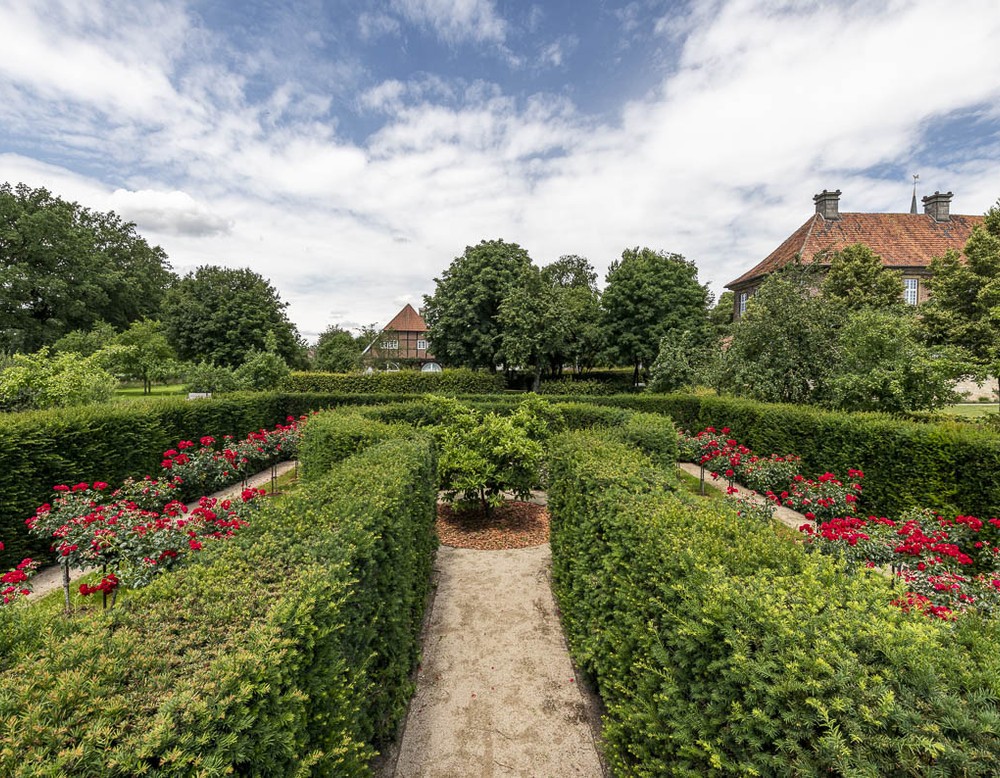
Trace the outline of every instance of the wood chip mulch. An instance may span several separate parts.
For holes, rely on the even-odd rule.
[[[442,544],[453,547],[480,550],[498,550],[524,548],[544,544],[549,540],[549,517],[545,506],[519,501],[509,501],[493,510],[487,519],[480,509],[456,511],[448,504],[439,504],[436,525],[438,535]]]

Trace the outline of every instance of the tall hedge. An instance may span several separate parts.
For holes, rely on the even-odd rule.
[[[505,383],[502,375],[464,369],[449,369],[439,373],[427,373],[409,370],[395,372],[353,373],[292,372],[284,384],[288,391],[332,393],[390,394],[394,393],[483,394],[499,393],[505,389]]]
[[[632,776],[815,775],[997,775],[1000,767],[1000,658],[991,647],[1000,636],[998,623],[969,619],[947,625],[893,607],[889,580],[874,572],[850,575],[828,557],[806,554],[802,547],[777,537],[771,528],[746,522],[725,505],[700,503],[669,492],[649,460],[631,448],[591,434],[563,435],[553,450],[550,491],[554,586],[573,655],[594,676],[607,709],[604,731],[606,751],[615,774]]]
[[[428,591],[435,540],[436,468],[429,440],[388,441],[336,466],[314,484],[269,507],[233,540],[208,544],[196,563],[162,576],[144,590],[127,593],[111,611],[82,614],[61,622],[58,631],[36,638],[32,651],[0,666],[0,725],[3,729],[0,774],[7,776],[264,775],[366,775],[375,748],[392,735],[412,690],[409,679],[417,657],[419,632]],[[35,609],[7,610],[0,617],[34,619]]]

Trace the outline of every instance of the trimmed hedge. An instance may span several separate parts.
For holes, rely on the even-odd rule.
[[[670,492],[649,459],[624,445],[593,434],[569,433],[557,440],[552,458],[549,509],[551,514],[554,587],[574,657],[595,679],[607,708],[604,731],[607,755],[616,774],[633,776],[810,775],[997,775],[1000,769],[1000,658],[992,647],[1000,636],[1000,625],[971,618],[947,625],[891,606],[891,581],[875,573],[849,574],[828,557],[806,554],[801,546],[777,538],[771,528],[743,521],[726,504],[698,502]]]
[[[366,417],[353,409],[335,412],[330,411],[313,416],[303,430],[299,448],[302,481],[313,482],[325,477],[333,465],[386,439],[403,436],[413,431],[402,425],[391,425]]]
[[[503,392],[505,386],[504,375],[463,369],[449,369],[439,373],[427,373],[409,370],[396,372],[352,373],[292,372],[283,385],[288,391],[297,392],[381,394],[386,393],[486,394]]]
[[[97,611],[60,621],[59,636],[41,636],[34,651],[11,662],[0,675],[0,717],[4,733],[0,773],[6,776],[263,775],[367,775],[375,746],[392,735],[408,701],[435,546],[436,467],[429,439],[386,441],[331,469],[325,477],[265,509],[252,525],[227,542],[208,544],[196,563],[160,577],[146,589],[129,594],[107,613]],[[0,616],[30,619],[33,609],[15,609]]]

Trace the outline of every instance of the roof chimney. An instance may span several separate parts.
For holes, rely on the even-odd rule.
[[[938,222],[945,222],[950,220],[950,202],[953,195],[953,192],[941,193],[936,191],[933,195],[926,196],[921,199],[924,205],[924,213],[932,217]]]
[[[839,199],[841,192],[839,189],[833,192],[825,190],[821,193],[814,196],[814,201],[816,205],[816,213],[821,214],[825,220],[839,220]]]

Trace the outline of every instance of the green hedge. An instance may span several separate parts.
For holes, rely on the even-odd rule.
[[[353,373],[293,372],[284,383],[289,391],[329,393],[350,393],[373,394],[396,393],[481,394],[499,393],[504,390],[505,384],[503,375],[464,369],[449,369],[439,373],[428,373],[408,370],[395,372]]]
[[[302,479],[308,483],[324,478],[333,465],[383,440],[406,435],[409,428],[403,425],[391,425],[364,416],[352,409],[338,411],[330,411],[313,416],[303,430],[299,450]]]
[[[4,776],[265,775],[367,775],[374,747],[391,737],[408,701],[435,546],[436,466],[428,439],[387,441],[331,469],[325,478],[266,508],[251,526],[229,541],[207,545],[196,563],[159,578],[146,589],[127,594],[113,610],[79,615],[59,622],[58,631],[37,638],[32,654],[15,659],[0,672],[0,718],[4,732],[0,771]],[[0,614],[13,619],[34,617],[32,607]]]
[[[772,528],[743,521],[726,504],[697,502],[670,492],[650,460],[626,446],[592,434],[569,433],[554,446],[549,495],[554,586],[573,656],[595,678],[607,709],[604,732],[607,755],[616,774],[633,776],[812,775],[996,775],[1000,769],[1000,660],[993,647],[1000,636],[1000,625],[968,618],[951,625],[904,613],[891,605],[890,581],[875,573],[848,574],[828,557],[806,554],[801,546],[776,537]]]

